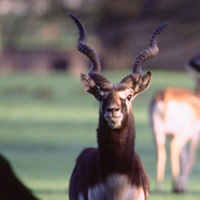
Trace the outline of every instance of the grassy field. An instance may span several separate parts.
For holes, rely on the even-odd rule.
[[[96,137],[95,130],[97,125],[98,113],[98,104],[93,97],[83,91],[82,87],[78,78],[72,77],[66,74],[51,74],[43,76],[24,74],[0,76],[0,152],[9,159],[15,171],[19,177],[28,187],[32,189],[36,196],[43,200],[67,200],[69,179],[77,156],[83,148],[90,146],[96,146]],[[149,123],[148,107],[153,95],[157,91],[162,88],[169,85],[174,86],[182,86],[190,88],[194,87],[193,81],[189,75],[181,72],[173,73],[169,72],[153,71],[153,80],[150,88],[144,93],[137,97],[133,104],[133,112],[135,117],[136,131],[136,150],[143,161],[150,178],[151,190],[149,200],[184,200],[191,199],[196,200],[200,198],[200,151],[198,151],[197,162],[190,178],[189,183],[189,192],[184,195],[176,195],[171,193],[171,176],[169,158],[166,171],[166,178],[164,182],[164,193],[159,195],[155,193],[156,173],[156,160],[155,147]],[[119,82],[128,72],[107,72],[106,75],[113,83]]]

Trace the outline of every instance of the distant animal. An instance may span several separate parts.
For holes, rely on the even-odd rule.
[[[166,149],[165,145],[166,141],[166,137],[171,139],[170,146],[170,150],[171,168],[173,180],[173,192],[187,192],[187,183],[189,174],[195,162],[196,152],[199,140],[200,126],[200,56],[198,55],[189,60],[186,67],[189,72],[191,72],[196,80],[196,91],[190,91],[189,89],[183,88],[168,87],[163,89],[157,93],[154,97],[150,107],[150,114],[153,130],[157,151],[157,191],[160,192],[162,191],[162,184],[164,177],[166,161]],[[186,146],[189,141],[190,143],[189,153]]]
[[[0,199],[3,200],[38,200],[32,193],[19,179],[15,174],[10,164],[6,158],[4,156],[0,155]]]
[[[132,111],[132,102],[137,95],[144,91],[149,87],[152,78],[152,74],[149,70],[146,74],[142,74],[141,65],[144,61],[157,55],[158,51],[157,41],[157,37],[161,31],[167,24],[163,24],[155,30],[150,40],[149,48],[143,51],[135,60],[133,66],[133,73],[123,78],[119,84],[112,84],[104,76],[100,74],[101,67],[99,58],[95,51],[86,44],[85,30],[83,24],[74,15],[69,14],[76,24],[79,31],[79,37],[77,45],[79,51],[86,55],[91,60],[92,65],[88,75],[81,74],[81,80],[84,90],[93,95],[99,102],[99,122],[97,130],[97,136],[98,148],[85,148],[76,160],[76,164],[71,176],[69,188],[69,200],[146,200],[149,193],[149,179],[142,162],[139,157],[135,152],[135,129]]]

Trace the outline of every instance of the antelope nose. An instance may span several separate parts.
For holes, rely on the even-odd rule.
[[[115,112],[118,112],[120,109],[120,107],[109,107],[105,109],[107,110],[105,111],[113,113]]]

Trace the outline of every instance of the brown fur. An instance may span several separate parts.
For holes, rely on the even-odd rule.
[[[102,106],[99,112],[99,124],[97,130],[97,136],[98,148],[88,148],[83,151],[78,158],[74,169],[71,177],[69,191],[70,200],[78,200],[79,194],[83,195],[85,200],[89,199],[88,198],[88,190],[93,187],[99,184],[104,182],[107,178],[115,174],[120,174],[128,177],[129,181],[138,188],[142,188],[145,196],[145,200],[146,200],[149,192],[149,179],[147,174],[145,171],[144,166],[139,157],[135,152],[135,129],[132,111],[132,107],[127,111],[126,99],[121,99],[118,92],[122,91],[127,88],[122,85],[113,85],[113,89],[109,90],[108,94],[105,92],[106,99],[104,96],[98,98]],[[110,128],[104,116],[105,111],[110,107],[114,108],[115,106],[119,107],[124,116],[124,118],[120,127],[121,128],[114,129]],[[96,95],[96,91],[94,94]]]

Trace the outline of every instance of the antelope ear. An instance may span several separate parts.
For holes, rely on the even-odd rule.
[[[139,80],[137,80],[133,88],[134,92],[134,94],[138,94],[141,93],[147,89],[150,85],[152,78],[152,73],[153,72],[149,71],[143,76],[141,76],[140,75]]]
[[[98,88],[95,82],[89,77],[85,74],[81,73],[80,77],[83,88],[86,92],[93,94],[95,96],[97,92]]]

